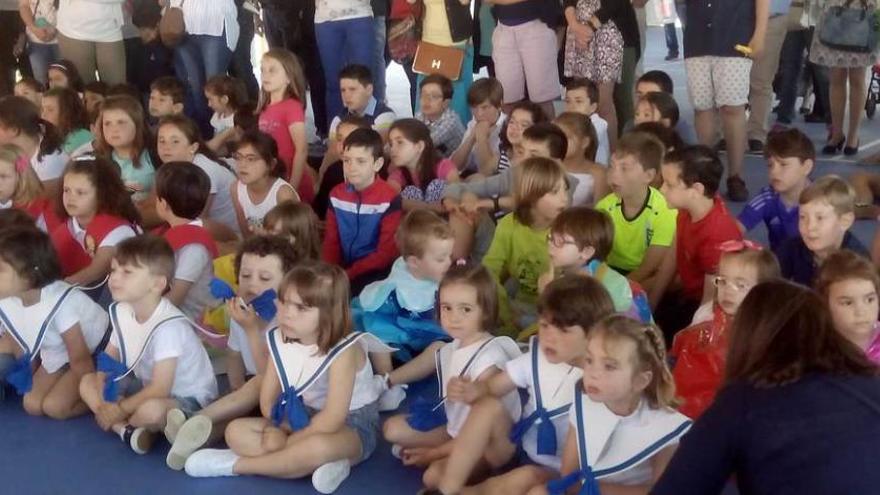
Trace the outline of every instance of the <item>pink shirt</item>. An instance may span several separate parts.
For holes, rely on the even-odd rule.
[[[454,162],[447,158],[440,160],[435,167],[435,178],[446,180],[449,173],[456,169]],[[389,173],[388,180],[390,181],[394,181],[401,185],[401,189],[411,184],[407,180],[400,167],[398,167]],[[416,176],[412,176],[414,181],[418,181],[420,177]],[[425,186],[421,184],[412,184],[421,188]]]
[[[290,126],[296,123],[305,122],[304,105],[298,100],[290,98],[268,105],[259,115],[259,129],[273,138],[277,144],[279,157],[285,165],[287,173],[285,178],[289,178],[292,171],[292,166],[296,151],[294,143],[289,130]],[[303,201],[309,202],[314,195],[311,177],[305,172],[300,180],[299,193]]]
[[[866,354],[869,359],[876,364],[880,364],[880,322],[875,323],[875,334],[874,338],[871,342],[866,350]]]

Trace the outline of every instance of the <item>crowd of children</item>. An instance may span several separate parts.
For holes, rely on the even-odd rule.
[[[343,110],[332,122],[329,152],[319,161],[309,161],[305,119],[306,83],[298,58],[283,49],[271,49],[262,57],[260,99],[249,103],[239,80],[217,75],[205,84],[213,137],[184,114],[186,85],[169,75],[150,81],[148,95],[134,88],[79,84],[75,70],[62,62],[49,67],[50,91],[24,79],[14,95],[0,99],[0,398],[7,385],[20,393],[27,414],[62,419],[92,413],[98,426],[143,455],[164,435],[170,445],[166,464],[195,477],[259,475],[283,478],[310,477],[316,490],[329,494],[386,439],[403,465],[423,467],[426,493],[563,493],[580,483],[585,493],[648,493],[671,459],[681,438],[722,388],[730,328],[750,290],[780,277],[814,288],[830,309],[836,331],[879,363],[878,270],[850,229],[858,215],[856,191],[843,177],[816,175],[814,145],[798,129],[772,133],[765,146],[769,183],[734,218],[719,195],[724,168],[716,152],[677,132],[683,128],[668,75],[652,70],[639,79],[633,127],[619,136],[597,112],[608,93],[585,78],[567,82],[564,112],[555,117],[531,102],[502,108],[502,85],[492,77],[475,81],[466,95],[473,119],[465,125],[451,108],[453,82],[438,74],[420,82],[421,111],[413,119],[400,119],[374,95],[369,68],[352,64],[338,74]],[[411,383],[436,376],[437,396],[409,396]],[[768,247],[743,238],[761,222],[767,227]]]

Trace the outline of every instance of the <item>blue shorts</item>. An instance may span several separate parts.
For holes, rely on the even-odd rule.
[[[360,440],[362,449],[361,455],[354,464],[359,463],[369,458],[375,450],[377,445],[377,434],[379,427],[379,409],[378,402],[374,402],[357,409],[349,412],[345,420],[345,424],[357,434]],[[310,416],[314,416],[318,411],[311,408],[307,408]]]

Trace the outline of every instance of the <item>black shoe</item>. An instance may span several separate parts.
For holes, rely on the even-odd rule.
[[[847,156],[853,156],[858,154],[859,150],[859,142],[855,147],[845,146],[844,145],[843,152],[846,157]]]
[[[759,140],[755,139],[748,139],[748,146],[747,153],[754,155],[763,155],[764,147],[764,143]]]
[[[737,176],[731,176],[726,180],[727,190],[727,195],[730,200],[736,202],[745,202],[749,198],[749,193],[745,183],[741,177]]]
[[[715,147],[715,151],[720,153],[721,152],[726,152],[726,141],[725,139],[721,139],[716,143]]]
[[[837,143],[833,143],[829,142],[823,147],[822,152],[823,155],[834,155],[839,154],[844,146],[846,140],[843,136]]]
[[[813,113],[805,115],[804,120],[807,123],[827,123],[828,121],[827,117],[825,116]]]
[[[677,52],[669,52],[665,58],[666,61],[670,61],[675,60],[679,58],[679,53]]]

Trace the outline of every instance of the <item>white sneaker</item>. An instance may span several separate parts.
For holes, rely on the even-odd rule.
[[[406,397],[406,393],[407,385],[393,385],[382,393],[379,399],[379,408],[380,412],[385,412],[397,410]]]
[[[189,456],[202,447],[208,440],[212,431],[212,421],[205,416],[198,415],[189,419],[179,427],[179,430],[166,457],[166,463],[170,469],[179,471],[183,469]]]
[[[132,431],[129,441],[130,446],[134,452],[140,455],[146,455],[151,449],[155,440],[156,434],[147,430],[146,428],[138,427]]]
[[[392,456],[398,459],[402,460],[402,452],[403,448],[401,445],[397,444],[393,444],[391,448],[391,452]]]
[[[346,459],[344,459],[324,464],[317,468],[312,475],[312,482],[314,489],[323,494],[332,494],[339,486],[350,474],[350,462]]]
[[[166,415],[166,425],[164,429],[164,435],[169,444],[173,444],[180,428],[186,421],[186,417],[182,410],[174,408],[168,411]]]
[[[192,477],[207,477],[238,476],[233,470],[235,462],[240,458],[231,449],[204,449],[191,454],[185,463],[185,472]]]

